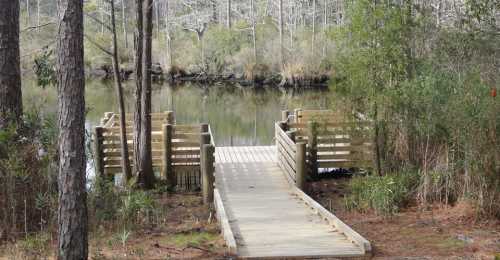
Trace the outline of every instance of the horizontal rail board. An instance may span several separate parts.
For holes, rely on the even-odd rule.
[[[346,145],[344,146],[323,146],[317,147],[317,151],[320,152],[368,152],[366,153],[371,152],[371,145],[360,145],[354,146],[350,145]]]
[[[105,157],[121,157],[121,151],[120,149],[116,149],[110,150],[112,149],[107,149],[103,151],[104,158]],[[163,150],[152,150],[152,155],[153,157],[158,156],[162,156],[163,154]],[[129,150],[129,156],[132,157],[134,153],[134,151],[133,150]]]
[[[287,164],[294,173],[296,172],[295,165],[296,164],[294,159],[290,158],[290,156],[285,152],[280,149],[282,148],[278,148],[278,151],[280,160]]]
[[[184,155],[199,156],[200,154],[200,149],[191,149],[181,150],[175,149],[173,150],[172,151],[172,155],[175,156],[180,155]]]
[[[339,128],[350,128],[354,127],[356,128],[363,127],[363,129],[368,128],[369,128],[374,125],[373,124],[372,122],[363,121],[359,122],[327,122],[323,123],[319,122],[316,122],[319,128],[323,128],[326,127],[327,129],[330,128],[338,129]],[[286,125],[290,128],[295,129],[304,129],[308,128],[308,122],[302,122],[298,123],[289,123]]]
[[[368,161],[318,161],[318,167],[321,168],[333,168],[362,167],[369,167],[373,165],[373,163]]]
[[[365,159],[366,160],[368,156],[360,153],[356,153],[352,154],[353,153],[349,154],[318,154],[317,156],[318,160],[361,160]]]
[[[199,147],[200,145],[200,143],[198,142],[172,142],[172,147],[176,148],[187,147]]]
[[[198,163],[200,162],[200,158],[181,157],[173,157],[172,159],[172,163],[190,163]]]

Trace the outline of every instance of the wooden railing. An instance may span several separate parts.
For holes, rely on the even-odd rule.
[[[307,156],[308,174],[314,177],[318,174],[318,169],[325,168],[342,168],[346,169],[355,168],[365,168],[370,169],[374,167],[374,145],[372,131],[372,122],[368,121],[353,121],[349,122],[341,121],[336,113],[326,110],[300,110],[296,109],[292,115],[287,111],[283,111],[282,116],[282,121],[278,124],[284,135],[288,137],[288,143],[290,139],[296,143],[303,142],[307,143]],[[302,121],[305,119],[313,119],[306,122]],[[279,138],[284,138],[282,133]]]
[[[306,144],[303,142],[295,143],[292,139],[290,135],[283,130],[285,122],[279,122],[275,124],[275,131],[276,143],[277,151],[278,163],[280,167],[285,173],[290,182],[295,183],[295,185],[301,189],[305,188],[304,187],[306,176]]]
[[[168,112],[151,114],[152,122],[152,158],[154,170],[159,173],[159,177],[165,180],[169,186],[175,187],[176,190],[183,191],[188,191],[199,190],[202,186],[202,173],[204,168],[209,176],[213,175],[213,151],[214,144],[209,124],[176,125],[173,112],[167,111]],[[119,115],[107,113],[101,121],[102,126],[95,127],[95,157],[97,174],[101,174],[105,176],[113,175],[122,172],[121,163],[121,143],[120,138]],[[131,160],[134,153],[133,140],[132,115],[127,115],[127,144],[129,147],[129,156]],[[203,159],[202,152],[205,145],[209,146],[205,157],[208,164],[212,159],[212,165],[204,166],[202,164]],[[206,183],[213,182],[213,178],[208,178]]]

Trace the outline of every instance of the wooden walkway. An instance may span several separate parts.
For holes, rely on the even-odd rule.
[[[317,213],[322,210],[313,207],[319,205],[289,184],[284,174],[277,164],[276,157],[276,147],[272,146],[259,147],[216,147],[216,195],[216,204],[218,195],[223,204],[218,206],[218,215],[222,206],[230,231],[224,230],[225,236],[233,234],[236,245],[236,252],[240,258],[253,258],[328,257],[362,257],[367,255],[366,248],[355,243],[342,231]]]

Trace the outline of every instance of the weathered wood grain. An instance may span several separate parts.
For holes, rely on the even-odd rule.
[[[327,221],[324,216],[317,214],[318,210],[311,210],[311,206],[304,203],[304,199],[289,184],[282,169],[278,166],[277,155],[278,151],[274,145],[269,147],[217,147],[215,155],[216,163],[216,182],[217,194],[215,199],[220,196],[221,205],[224,209],[230,227],[225,226],[222,230],[230,230],[235,238],[237,256],[244,258],[279,258],[283,259],[309,257],[325,258],[330,257],[363,257],[367,251],[364,245],[353,243],[352,238],[345,234],[343,230],[335,225],[336,221]]]

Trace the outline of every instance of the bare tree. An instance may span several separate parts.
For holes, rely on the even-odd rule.
[[[115,84],[116,91],[119,102],[120,124],[121,153],[122,158],[121,163],[123,174],[123,183],[126,184],[132,177],[130,166],[129,154],[127,140],[126,119],[126,115],[124,101],[123,91],[118,56],[117,37],[115,17],[115,9],[114,0],[109,0],[110,6],[111,23],[112,37],[112,56],[113,68]]]
[[[250,11],[252,27],[252,34],[253,46],[253,50],[254,62],[257,63],[257,59],[256,34],[256,26],[255,7],[255,0],[250,0],[250,5],[251,11]]]
[[[165,33],[167,52],[167,63],[170,68],[173,64],[172,42],[172,37],[170,27],[170,17],[169,10],[170,5],[169,4],[169,0],[166,0],[165,5],[164,12],[166,13],[164,14],[165,20]]]
[[[313,0],[313,4],[312,21],[312,28],[311,45],[311,57],[314,57],[315,42],[316,28],[316,14],[317,4],[317,0]]]
[[[59,176],[58,180],[59,194],[58,225],[58,259],[87,259],[88,253],[86,175],[85,140],[85,104],[84,91],[85,87],[83,41],[83,0],[59,0],[59,28],[57,40],[57,71],[58,89],[59,155]]]
[[[37,32],[41,31],[40,30],[41,20],[40,16],[41,10],[41,0],[37,0]]]
[[[126,1],[124,0],[120,1],[122,2],[121,15],[122,13],[122,25],[124,41],[125,45],[125,48],[128,49],[128,38],[127,25],[126,8]]]
[[[283,11],[283,0],[279,0],[279,35],[280,53],[280,57],[281,67],[283,68],[285,63],[284,52],[284,45],[283,47],[284,41],[283,39],[284,35],[284,30]]]
[[[20,60],[19,37],[19,0],[0,0],[0,129],[11,123],[19,123],[22,113],[22,100],[21,83]]]
[[[30,25],[30,20],[31,16],[30,7],[30,1],[28,0],[26,0],[26,14],[27,14],[26,18],[26,22],[29,27]]]
[[[232,25],[231,8],[231,0],[227,0],[226,4],[227,10],[227,28],[230,29]]]

